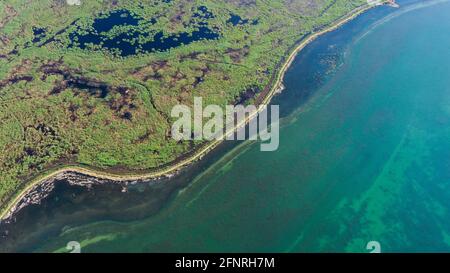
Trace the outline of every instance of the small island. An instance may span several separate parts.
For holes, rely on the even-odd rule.
[[[114,181],[143,180],[170,174],[201,157],[216,146],[218,142],[192,141],[176,141],[169,136],[172,119],[169,114],[173,106],[179,104],[192,105],[194,97],[203,97],[205,103],[221,105],[234,104],[266,104],[280,90],[284,73],[298,51],[318,36],[339,26],[370,7],[365,0],[293,1],[183,1],[168,0],[130,1],[30,1],[26,4],[8,0],[0,2],[0,175],[0,206],[3,218],[28,191],[37,184],[65,172],[77,173]]]

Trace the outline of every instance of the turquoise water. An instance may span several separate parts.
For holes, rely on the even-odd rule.
[[[67,227],[26,249],[36,251],[64,251],[67,241],[80,241],[84,252],[186,252],[368,252],[366,246],[369,241],[379,241],[382,252],[450,251],[450,19],[450,2],[438,3],[430,1],[427,7],[411,6],[389,14],[375,24],[361,28],[355,34],[352,27],[337,35],[351,35],[350,42],[340,49],[340,55],[322,59],[340,66],[321,84],[319,89],[309,94],[306,102],[295,106],[294,99],[306,85],[301,75],[305,74],[302,55],[298,57],[286,76],[287,91],[274,101],[286,109],[280,132],[280,148],[275,152],[261,152],[259,143],[245,142],[200,173],[191,178],[189,185],[176,193],[158,213],[132,221],[93,221],[82,225]],[[334,48],[325,40],[320,40],[306,49],[305,55],[314,47]]]

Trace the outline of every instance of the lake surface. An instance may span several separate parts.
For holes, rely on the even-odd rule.
[[[280,132],[280,148],[275,152],[261,152],[259,142],[228,143],[174,179],[140,185],[128,186],[128,192],[122,194],[120,185],[95,186],[91,191],[62,182],[57,184],[57,189],[39,206],[31,206],[19,212],[15,223],[1,226],[0,251],[68,251],[64,248],[69,241],[80,241],[83,252],[305,252],[370,252],[365,247],[370,240],[380,242],[382,252],[450,251],[450,35],[450,1],[427,1],[427,6],[406,1],[399,1],[404,6],[399,10],[383,7],[372,10],[334,32],[325,35],[310,44],[296,59],[285,78],[286,90],[272,102],[279,105],[283,117]]]
[[[190,32],[181,32],[169,35],[160,31],[156,33],[148,30],[148,27],[157,23],[156,19],[145,20],[127,10],[116,10],[106,14],[102,14],[98,19],[97,17],[88,29],[78,26],[76,31],[70,33],[69,37],[71,42],[69,47],[78,47],[82,49],[105,49],[124,57],[135,55],[138,53],[145,53],[166,51],[173,48],[199,41],[214,40],[218,39],[221,35],[214,30],[210,28],[208,24],[208,20],[215,17],[205,6],[200,6],[191,19],[189,26],[197,29]],[[144,42],[140,39],[149,40]]]

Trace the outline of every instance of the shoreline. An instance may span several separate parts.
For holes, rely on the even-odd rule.
[[[116,174],[105,171],[96,170],[77,165],[64,166],[53,170],[48,170],[33,179],[22,189],[11,197],[7,204],[0,210],[0,223],[10,218],[17,212],[26,205],[20,207],[22,200],[37,189],[40,185],[56,181],[58,177],[70,174],[79,175],[109,182],[138,182],[154,180],[164,177],[171,177],[182,169],[199,160],[223,142],[223,139],[212,141],[201,147],[191,155],[172,164],[144,174]],[[225,132],[223,138],[233,133],[238,129],[243,127],[252,119],[258,115],[271,100],[276,95],[284,89],[283,80],[286,72],[292,64],[299,52],[320,36],[327,33],[335,30],[370,9],[377,6],[372,6],[366,4],[355,9],[323,29],[316,32],[313,32],[304,39],[300,41],[289,54],[280,69],[276,72],[275,80],[270,89],[258,105],[257,111],[252,113],[245,119],[237,124],[231,129]],[[384,4],[390,1],[384,1]]]

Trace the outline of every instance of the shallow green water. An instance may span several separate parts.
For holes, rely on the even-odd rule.
[[[132,222],[98,222],[66,230],[57,237],[48,238],[32,250],[45,251],[65,251],[66,242],[75,240],[81,242],[83,251],[182,252],[186,251],[213,252],[314,252],[333,251],[368,252],[365,245],[370,241],[380,241],[382,251],[450,251],[450,19],[450,3],[446,2],[400,14],[396,13],[358,34],[345,52],[344,64],[304,105],[284,119],[280,134],[280,146],[277,152],[260,152],[258,143],[248,143],[239,147],[199,175],[156,215]],[[287,91],[297,88],[300,58],[288,73],[286,80]],[[288,94],[277,99],[283,108],[283,100],[293,99]]]

